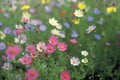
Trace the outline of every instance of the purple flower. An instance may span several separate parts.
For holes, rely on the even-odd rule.
[[[51,8],[49,6],[45,6],[44,8],[47,13],[51,12]]]
[[[40,25],[40,30],[42,31],[46,31],[47,27],[44,25]]]
[[[2,21],[0,21],[0,28],[2,25]]]
[[[55,5],[60,8],[61,8],[62,5],[58,3],[58,4]]]
[[[50,2],[50,6],[54,7],[56,4],[56,2],[52,1]]]
[[[78,37],[78,32],[75,30],[73,30],[71,36],[71,37],[76,38]]]
[[[64,25],[66,28],[70,28],[70,24],[67,22],[65,22]]]
[[[98,34],[94,34],[94,38],[98,40],[102,39],[100,38],[102,37]]]
[[[9,18],[10,14],[9,16],[9,13],[4,13],[3,15],[4,17]]]
[[[13,30],[13,35],[16,36],[17,36],[17,34],[16,30]]]
[[[4,33],[9,35],[10,34],[12,33],[12,29],[9,27],[5,27],[4,29]]]
[[[31,24],[26,24],[25,27],[26,30],[29,31],[33,31],[35,28],[36,27]]]
[[[94,8],[93,13],[97,15],[101,14],[100,13],[100,10],[98,8]]]
[[[0,42],[0,50],[4,50],[6,47],[5,43],[4,42]]]
[[[91,22],[94,20],[92,16],[88,16],[88,21]]]

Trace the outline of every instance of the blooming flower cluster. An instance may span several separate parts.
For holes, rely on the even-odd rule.
[[[98,65],[102,64],[106,65],[108,61],[104,58],[98,63],[96,59],[100,56],[102,51],[98,51],[100,47],[106,53],[104,57],[106,57],[108,52],[113,52],[105,50],[107,45],[107,48],[111,48],[112,45],[110,41],[106,41],[108,40],[107,34],[113,36],[112,32],[116,31],[108,31],[108,27],[112,30],[113,28],[113,23],[111,27],[111,18],[116,22],[115,30],[120,30],[118,26],[120,25],[114,17],[112,17],[114,14],[119,15],[119,5],[115,4],[111,5],[107,5],[103,11],[99,5],[97,4],[101,3],[103,5],[101,2],[105,0],[100,1],[98,0],[92,0],[96,3],[90,3],[86,1],[74,0],[2,0],[0,6],[0,57],[1,55],[0,62],[0,80],[81,80],[85,79],[88,80],[88,76],[92,73],[92,79],[97,76],[95,72],[91,70],[98,69],[99,72]],[[115,44],[119,47],[120,46],[119,37],[120,37],[118,32],[118,40]],[[101,80],[102,80],[103,75],[100,74]],[[113,56],[113,60],[117,61],[117,57],[115,60]],[[104,15],[103,17],[103,13],[108,13]],[[112,67],[106,67],[110,69]],[[103,72],[102,69],[99,71]],[[101,28],[104,27],[104,30]],[[91,78],[90,75],[89,79]]]

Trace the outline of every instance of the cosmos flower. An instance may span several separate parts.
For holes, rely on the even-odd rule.
[[[64,22],[64,25],[66,28],[70,28],[70,24],[68,22]]]
[[[107,7],[106,12],[107,10],[107,14],[108,13],[116,12],[117,11],[117,7],[113,6],[109,6],[111,7]]]
[[[58,29],[62,29],[62,25],[59,23],[57,24],[56,25],[57,30]]]
[[[2,25],[2,21],[0,21],[0,28]]]
[[[60,32],[60,31],[56,29],[52,29],[54,30],[51,30],[51,34],[54,35],[55,35],[59,36]]]
[[[32,63],[32,57],[28,55],[25,55],[25,56],[19,59],[19,60],[23,65],[27,65]]]
[[[84,2],[79,2],[77,5],[80,10],[82,10],[86,9],[87,6],[86,5]]]
[[[46,49],[48,53],[54,53],[56,50],[55,45],[52,45],[50,42],[49,44],[48,42],[47,47]]]
[[[51,8],[48,6],[44,6],[44,10],[48,13],[52,12],[51,11]]]
[[[83,12],[80,10],[75,10],[74,15],[77,17],[83,17]]]
[[[47,29],[48,28],[44,25],[40,25],[39,29],[42,31],[46,31]]]
[[[72,20],[73,23],[77,25],[78,24],[80,23],[80,19],[76,19],[76,18]]]
[[[70,43],[75,44],[79,42],[75,39],[70,39]]]
[[[0,50],[4,50],[6,47],[5,43],[4,42],[0,42]]]
[[[32,68],[30,69],[28,69],[25,75],[25,80],[37,80],[37,79],[39,75],[39,73],[36,69]]]
[[[94,34],[94,38],[98,40],[102,39],[101,38],[100,34]]]
[[[47,51],[46,50],[46,44],[43,42],[39,42],[36,46],[38,51],[41,52]]]
[[[1,30],[0,33],[0,39],[4,39],[6,36]]]
[[[70,73],[68,71],[64,71],[60,73],[61,79],[64,80],[71,80]]]
[[[27,39],[26,35],[25,34],[21,34],[16,37],[15,38],[15,43],[19,43],[22,44],[26,43]]]
[[[29,23],[25,25],[25,29],[28,31],[34,31],[35,30],[35,26],[31,24],[29,24]]]
[[[67,44],[63,42],[59,42],[57,46],[60,51],[66,51],[67,49]]]
[[[91,22],[95,19],[91,16],[88,16],[88,21]]]
[[[81,50],[81,54],[84,56],[87,56],[88,55],[88,51],[84,50],[82,52]]]
[[[81,61],[82,63],[87,64],[88,63],[88,59],[87,58],[83,58]]]
[[[92,32],[96,27],[95,25],[92,25],[88,27],[87,32],[88,33]]]
[[[52,35],[51,37],[50,35],[48,42],[49,40],[49,44],[50,43],[53,45],[57,45],[58,43],[58,38],[57,37]]]
[[[39,53],[36,51],[32,52],[31,51],[30,56],[33,58],[35,58],[39,56]]]
[[[28,23],[31,17],[31,15],[27,12],[23,12],[22,15],[22,20],[21,21],[25,23]]]
[[[70,61],[71,65],[76,66],[77,66],[81,63],[80,62],[79,58],[73,57],[69,59],[71,60]]]
[[[50,3],[50,0],[41,0],[41,4],[46,4]]]
[[[23,5],[21,8],[21,10],[27,10],[31,7],[28,5]]]
[[[78,32],[75,30],[73,30],[71,36],[73,38],[77,38],[78,36]]]
[[[8,46],[5,52],[5,53],[9,59],[15,59],[17,56],[22,50],[22,48],[17,45],[11,45],[13,46]]]
[[[10,14],[8,13],[3,13],[3,15],[5,18],[9,18],[10,16]]]
[[[100,10],[98,8],[94,8],[93,13],[97,15],[101,14],[100,13]]]
[[[24,49],[28,52],[34,52],[35,50],[35,46],[33,45],[26,45],[28,46]]]
[[[56,26],[58,23],[57,19],[56,21],[55,18],[51,18],[50,20],[49,18],[49,22],[52,26]]]
[[[7,63],[3,63],[5,64],[1,67],[3,68],[1,69],[8,70],[12,69],[12,65],[8,62]]]
[[[4,33],[8,35],[12,33],[12,29],[9,27],[5,27],[4,29]]]

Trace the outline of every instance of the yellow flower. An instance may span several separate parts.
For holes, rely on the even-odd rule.
[[[21,8],[21,10],[27,10],[31,7],[28,5],[23,5]]]
[[[110,6],[112,7],[107,7],[107,12],[110,13],[118,11],[116,10],[118,9],[114,6]]]
[[[87,6],[86,5],[84,2],[79,2],[77,5],[80,10],[86,9]]]
[[[51,1],[49,0],[41,0],[41,3],[43,4],[47,4]]]
[[[0,39],[4,39],[6,36],[1,30],[0,33]]]
[[[73,23],[77,25],[78,24],[80,23],[80,19],[76,19],[76,18],[72,20]]]

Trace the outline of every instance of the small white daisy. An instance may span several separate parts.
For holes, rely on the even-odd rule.
[[[71,65],[76,66],[77,66],[81,63],[80,62],[79,58],[74,57],[73,56],[70,60]]]

